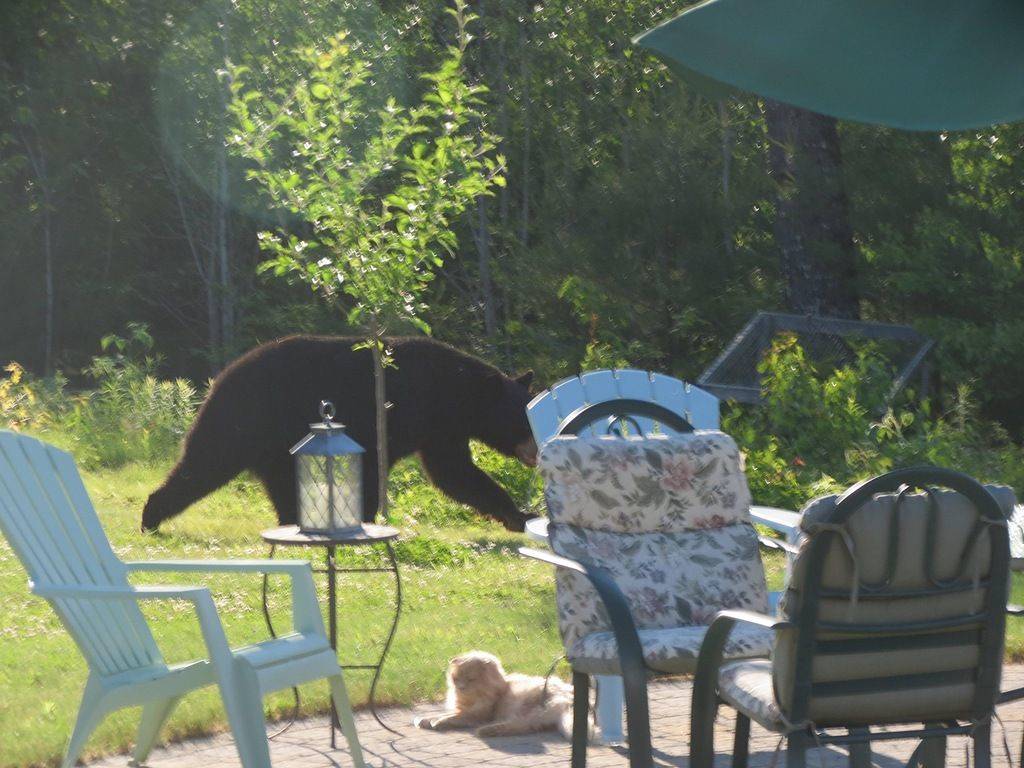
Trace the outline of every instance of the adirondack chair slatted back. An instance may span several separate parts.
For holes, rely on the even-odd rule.
[[[102,586],[127,586],[126,568],[115,555],[103,531],[71,456],[34,438],[0,430],[0,528],[36,585]],[[132,601],[100,601],[62,598],[50,601],[93,669],[101,675],[106,676],[165,664],[138,605]]]
[[[678,379],[656,373],[636,370],[598,370],[565,379],[535,397],[527,407],[528,418],[537,444],[541,445],[556,435],[598,436],[623,433],[635,436],[649,436],[653,434],[678,434],[696,429],[719,429],[719,402],[714,396]]]
[[[812,721],[821,727],[986,718],[991,712],[999,689],[1008,578],[1008,541],[1005,516],[1015,505],[1011,488],[983,485],[959,473],[933,468],[894,471],[859,484],[841,496],[818,499],[805,507],[801,523],[805,536],[781,610],[797,627],[779,635],[773,658],[774,687],[783,713],[793,722]]]

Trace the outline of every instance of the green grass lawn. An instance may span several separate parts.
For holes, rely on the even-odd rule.
[[[423,485],[414,469],[399,473],[395,483],[396,517],[404,535],[398,548],[405,590],[404,610],[396,640],[378,691],[378,702],[404,704],[442,697],[447,660],[455,654],[478,647],[498,654],[509,669],[542,675],[562,652],[555,621],[552,574],[547,566],[518,557],[514,549],[526,540],[495,525],[483,523]],[[0,541],[0,603],[4,620],[0,628],[0,768],[57,764],[71,728],[87,670],[83,661],[45,602],[28,595],[25,573],[4,541]],[[164,469],[132,465],[120,470],[85,474],[86,483],[117,553],[124,559],[265,557],[266,551],[258,532],[275,524],[275,518],[259,486],[241,479],[200,503],[152,537],[138,534],[139,515],[145,499],[163,477]],[[375,658],[391,618],[393,589],[387,573],[343,577],[340,586],[339,648],[343,662],[364,663]],[[258,577],[214,576],[203,579],[212,587],[231,642],[238,644],[265,638]],[[167,659],[173,661],[203,656],[202,642],[190,606],[184,603],[148,604],[144,607]],[[224,715],[214,687],[187,696],[173,715],[165,735],[173,739],[224,729]],[[133,743],[138,711],[126,710],[108,719],[89,742],[88,755],[125,750]],[[271,581],[271,608],[278,631],[289,625],[289,592],[286,579]],[[328,702],[324,685],[312,684],[302,688],[303,712],[324,711]],[[356,706],[366,703],[370,674],[352,671],[346,676]],[[281,692],[266,700],[271,717],[288,716],[293,705],[290,692]],[[1024,649],[1024,626],[1012,626],[1009,655],[1018,659]],[[766,559],[772,588],[781,584],[781,560],[776,556]],[[373,555],[365,549],[346,552],[346,564],[366,563]],[[181,583],[192,576],[162,575],[159,580]],[[1024,598],[1020,580],[1014,590],[1018,602]],[[292,550],[283,554],[300,558],[303,552]]]
[[[398,489],[402,540],[398,546],[405,592],[401,624],[378,690],[379,703],[408,703],[442,696],[447,659],[467,649],[480,648],[496,652],[511,669],[543,674],[561,652],[553,607],[553,584],[549,568],[514,554],[524,539],[493,524],[438,524],[436,520],[465,519],[466,515],[429,490],[415,486]],[[28,595],[25,573],[5,542],[0,539],[0,601],[4,618],[0,631],[0,767],[56,764],[70,732],[87,669],[72,642],[45,602]],[[266,557],[267,551],[258,533],[277,522],[259,486],[240,479],[169,523],[159,536],[139,535],[139,513],[148,494],[163,478],[164,470],[133,465],[121,470],[86,474],[84,478],[117,554],[125,559]],[[393,589],[389,573],[343,576],[339,584],[339,649],[343,661],[362,664],[375,659],[391,618]],[[200,577],[211,586],[230,640],[237,645],[267,637],[260,608],[260,577]],[[144,607],[168,661],[204,656],[201,638],[190,606],[186,603],[150,604]],[[172,718],[166,735],[174,739],[224,728],[224,715],[214,687],[185,697]],[[90,741],[89,754],[124,750],[133,743],[138,711],[127,710],[108,719]],[[275,577],[271,584],[271,606],[277,630],[288,629],[290,616],[288,578]],[[311,684],[301,690],[304,712],[325,711],[327,700],[325,685]],[[370,673],[354,670],[346,676],[355,703],[366,702]],[[288,716],[294,703],[289,691],[267,698],[270,716]],[[374,555],[362,548],[346,552],[342,565],[368,562]],[[194,576],[166,574],[136,582],[186,583]],[[302,557],[302,551],[290,550],[282,556]]]

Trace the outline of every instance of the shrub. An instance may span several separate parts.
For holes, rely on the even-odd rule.
[[[929,464],[957,469],[985,481],[1006,483],[1024,489],[1024,453],[998,424],[985,421],[980,415],[968,385],[959,387],[948,411],[936,412],[931,401],[914,402],[911,393],[897,403],[886,406],[886,394],[892,375],[883,359],[870,346],[860,351],[854,363],[823,374],[793,337],[783,337],[775,343],[760,365],[764,402],[756,407],[727,406],[722,428],[733,435],[744,452],[751,490],[758,503],[798,508],[815,496],[842,490],[856,481],[898,467]]]
[[[481,517],[474,510],[449,499],[429,483],[419,462],[407,460],[396,464],[391,471],[389,481],[390,494],[393,501],[391,512],[392,520],[400,523],[413,522],[440,527],[452,527],[479,524]],[[481,444],[473,444],[473,462],[489,475],[509,493],[519,508],[538,515],[543,513],[540,478],[536,472],[514,459],[506,457]]]
[[[61,376],[46,380],[32,379],[16,363],[7,367],[8,377],[0,383],[0,416],[7,427],[44,435],[47,439],[73,451],[79,463],[87,467],[117,467],[133,461],[150,462],[166,460],[174,456],[193,419],[201,398],[192,383],[185,379],[161,380],[157,377],[160,358],[152,353],[153,341],[145,325],[130,322],[125,336],[109,335],[101,341],[102,354],[94,358],[84,372],[96,384],[94,389],[73,393],[69,391],[66,379]]]

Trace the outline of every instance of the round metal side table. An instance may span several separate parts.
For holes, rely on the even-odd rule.
[[[369,706],[374,717],[381,726],[394,733],[398,733],[383,721],[376,710],[375,692],[388,653],[397,629],[402,603],[402,588],[398,565],[392,544],[399,536],[398,530],[391,527],[365,523],[360,530],[334,533],[306,533],[294,525],[270,529],[262,532],[262,537],[270,546],[269,558],[273,558],[278,546],[321,547],[325,549],[325,567],[321,569],[314,568],[312,572],[326,574],[328,591],[328,634],[331,647],[337,652],[337,573],[393,573],[395,589],[395,614],[378,662],[371,664],[338,664],[343,669],[374,670],[369,695]],[[338,568],[335,551],[339,547],[383,545],[387,556],[388,567],[377,567]],[[263,586],[263,612],[270,634],[275,635],[267,604],[267,579],[265,575]],[[331,726],[331,747],[336,747],[337,716],[332,699]]]

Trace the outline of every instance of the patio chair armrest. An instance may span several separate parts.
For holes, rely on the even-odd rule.
[[[752,611],[739,609],[719,611],[713,619],[705,638],[704,644],[706,644],[716,625],[721,625],[722,638],[723,642],[727,637],[735,623],[744,623],[772,630],[785,629],[795,627],[790,621]]]
[[[178,560],[132,561],[124,563],[130,572],[176,572],[285,574],[291,576],[292,588],[292,616],[294,629],[304,633],[324,633],[323,623],[312,578],[312,569],[309,561],[295,560],[250,559],[246,560]]]
[[[796,626],[788,621],[747,610],[727,610],[718,612],[708,628],[701,646],[694,677],[691,708],[691,735],[692,743],[691,762],[695,764],[708,764],[709,755],[713,755],[713,726],[718,704],[717,691],[718,673],[723,661],[725,644],[734,626],[739,622],[775,631]]]
[[[518,550],[521,555],[582,574],[590,581],[608,614],[616,641],[624,686],[646,686],[647,670],[637,629],[625,596],[608,571],[592,563],[575,560],[544,550],[522,547]]]
[[[700,648],[694,680],[693,697],[693,705],[695,713],[698,707],[717,707],[717,679],[718,671],[723,662],[725,645],[732,630],[737,622],[775,631],[792,628],[796,626],[791,622],[751,611],[743,610],[727,610],[718,612],[708,628]]]

